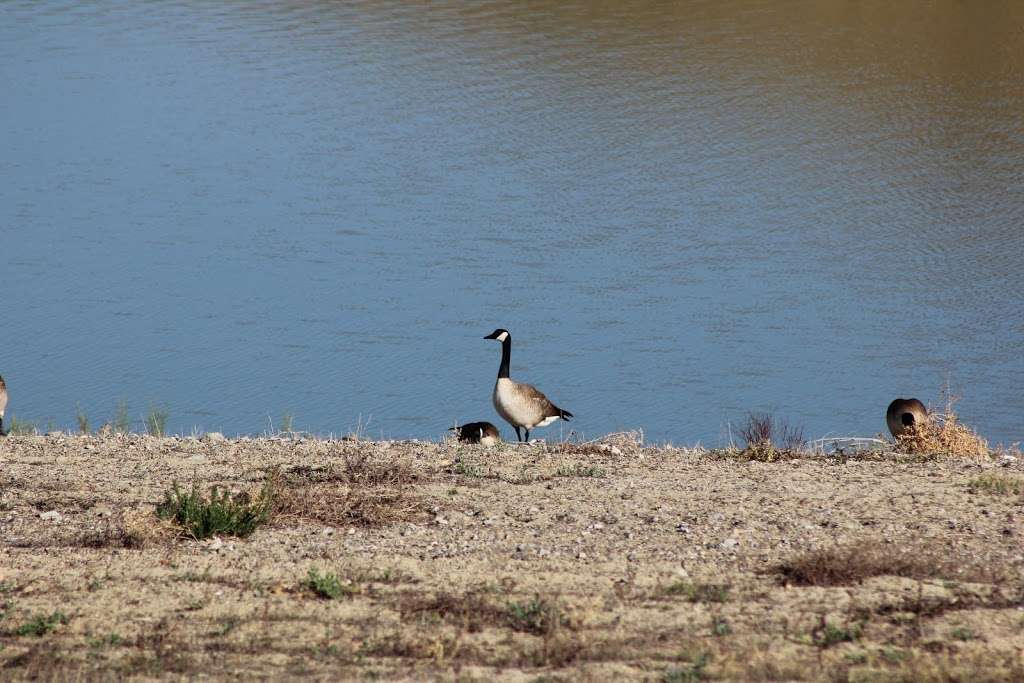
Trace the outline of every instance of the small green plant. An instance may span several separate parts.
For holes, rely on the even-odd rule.
[[[26,435],[35,435],[38,431],[37,425],[33,422],[21,419],[11,414],[9,419],[9,423],[6,428],[8,434],[13,436]]]
[[[483,476],[483,473],[477,465],[462,460],[458,460],[453,465],[451,469],[452,473],[475,478]]]
[[[286,433],[292,433],[294,430],[294,416],[290,413],[284,413],[281,418],[281,432]]]
[[[76,404],[76,419],[79,431],[82,434],[86,434],[90,433],[90,425],[88,417],[84,412],[80,404]]]
[[[164,519],[171,519],[187,530],[195,539],[200,540],[216,535],[247,536],[269,519],[273,498],[273,487],[269,479],[254,498],[245,492],[233,494],[213,486],[208,497],[202,495],[196,483],[189,491],[182,491],[175,481],[172,490],[166,492],[163,501],[157,508],[157,515]]]
[[[169,412],[166,407],[151,405],[150,410],[144,420],[147,433],[152,436],[161,437],[165,435],[166,431],[166,426],[169,416]]]
[[[689,602],[720,603],[728,602],[730,586],[721,584],[694,583],[687,581],[676,581],[665,588],[665,594],[673,596],[684,596]]]
[[[350,583],[343,582],[338,576],[332,573],[320,573],[316,568],[311,568],[308,573],[307,579],[303,582],[303,586],[317,597],[330,600],[352,595],[359,592],[357,587]]]
[[[511,602],[506,605],[506,612],[511,627],[515,630],[540,635],[545,635],[553,632],[566,621],[558,605],[538,596],[526,602]]]
[[[588,477],[603,478],[605,475],[605,471],[597,466],[586,466],[579,464],[569,467],[561,467],[556,470],[555,476],[560,477]]]
[[[812,640],[815,645],[822,648],[827,648],[839,643],[846,642],[852,642],[856,640],[860,637],[860,629],[858,625],[846,626],[840,626],[824,620],[823,617],[821,628],[815,631],[812,635]]]
[[[732,629],[726,620],[719,618],[714,618],[712,625],[712,635],[717,636],[726,636],[732,634]]]
[[[974,479],[967,485],[972,492],[979,492],[1002,495],[1020,495],[1024,494],[1024,478],[1005,475],[998,473],[985,473]]]
[[[951,637],[957,640],[966,641],[974,640],[976,636],[971,628],[964,626],[958,626],[950,632]]]
[[[241,618],[235,615],[230,615],[219,620],[220,622],[219,628],[215,632],[215,634],[222,637],[228,634],[241,624]]]
[[[704,680],[707,676],[706,668],[710,660],[710,655],[704,651],[695,656],[689,664],[678,667],[673,667],[665,671],[662,679],[664,683],[695,683],[699,681]]]
[[[49,615],[38,614],[14,630],[14,634],[18,636],[31,636],[40,637],[53,630],[60,624],[66,624],[68,621],[66,616],[60,611],[56,611]]]
[[[129,416],[129,410],[128,403],[124,400],[120,400],[117,405],[111,425],[115,432],[125,434],[130,433],[131,424]]]
[[[118,645],[122,642],[122,637],[116,632],[104,636],[100,636],[88,639],[87,642],[90,648],[95,649],[101,649],[107,647],[114,647]]]

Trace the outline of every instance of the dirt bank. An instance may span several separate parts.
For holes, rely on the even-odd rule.
[[[489,449],[448,444],[268,439],[213,440],[133,436],[0,438],[0,633],[2,678],[259,677],[558,680],[1024,680],[1024,472],[1020,467],[950,461],[900,462],[892,455],[865,461],[803,457],[767,463],[701,450],[554,445]],[[152,512],[174,482],[257,492],[270,478],[277,500],[271,520],[247,538],[191,539]],[[312,569],[321,580],[319,592],[308,583]]]

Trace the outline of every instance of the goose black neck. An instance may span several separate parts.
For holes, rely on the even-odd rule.
[[[511,337],[508,335],[502,343],[502,359],[498,374],[498,378],[509,378],[510,367]]]

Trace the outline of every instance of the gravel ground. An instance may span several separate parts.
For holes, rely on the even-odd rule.
[[[1018,461],[981,463],[947,460],[909,462],[889,453],[863,460],[799,456],[772,462],[749,461],[735,452],[639,447],[629,443],[482,448],[446,443],[101,436],[48,435],[0,438],[0,679],[338,678],[509,680],[653,680],[1024,681],[1024,471]],[[175,482],[257,493],[269,478],[282,505],[252,536],[196,540],[153,512]],[[823,550],[861,548],[837,563],[849,569],[874,552],[883,566],[835,585],[805,585],[779,569],[801,557],[824,557]],[[309,587],[310,570],[337,578],[334,600]],[[919,559],[915,569],[899,569],[900,557]]]

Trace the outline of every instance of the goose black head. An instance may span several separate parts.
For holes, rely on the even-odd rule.
[[[509,331],[499,328],[493,332],[489,335],[483,338],[485,339],[496,340],[502,342],[511,337]]]

